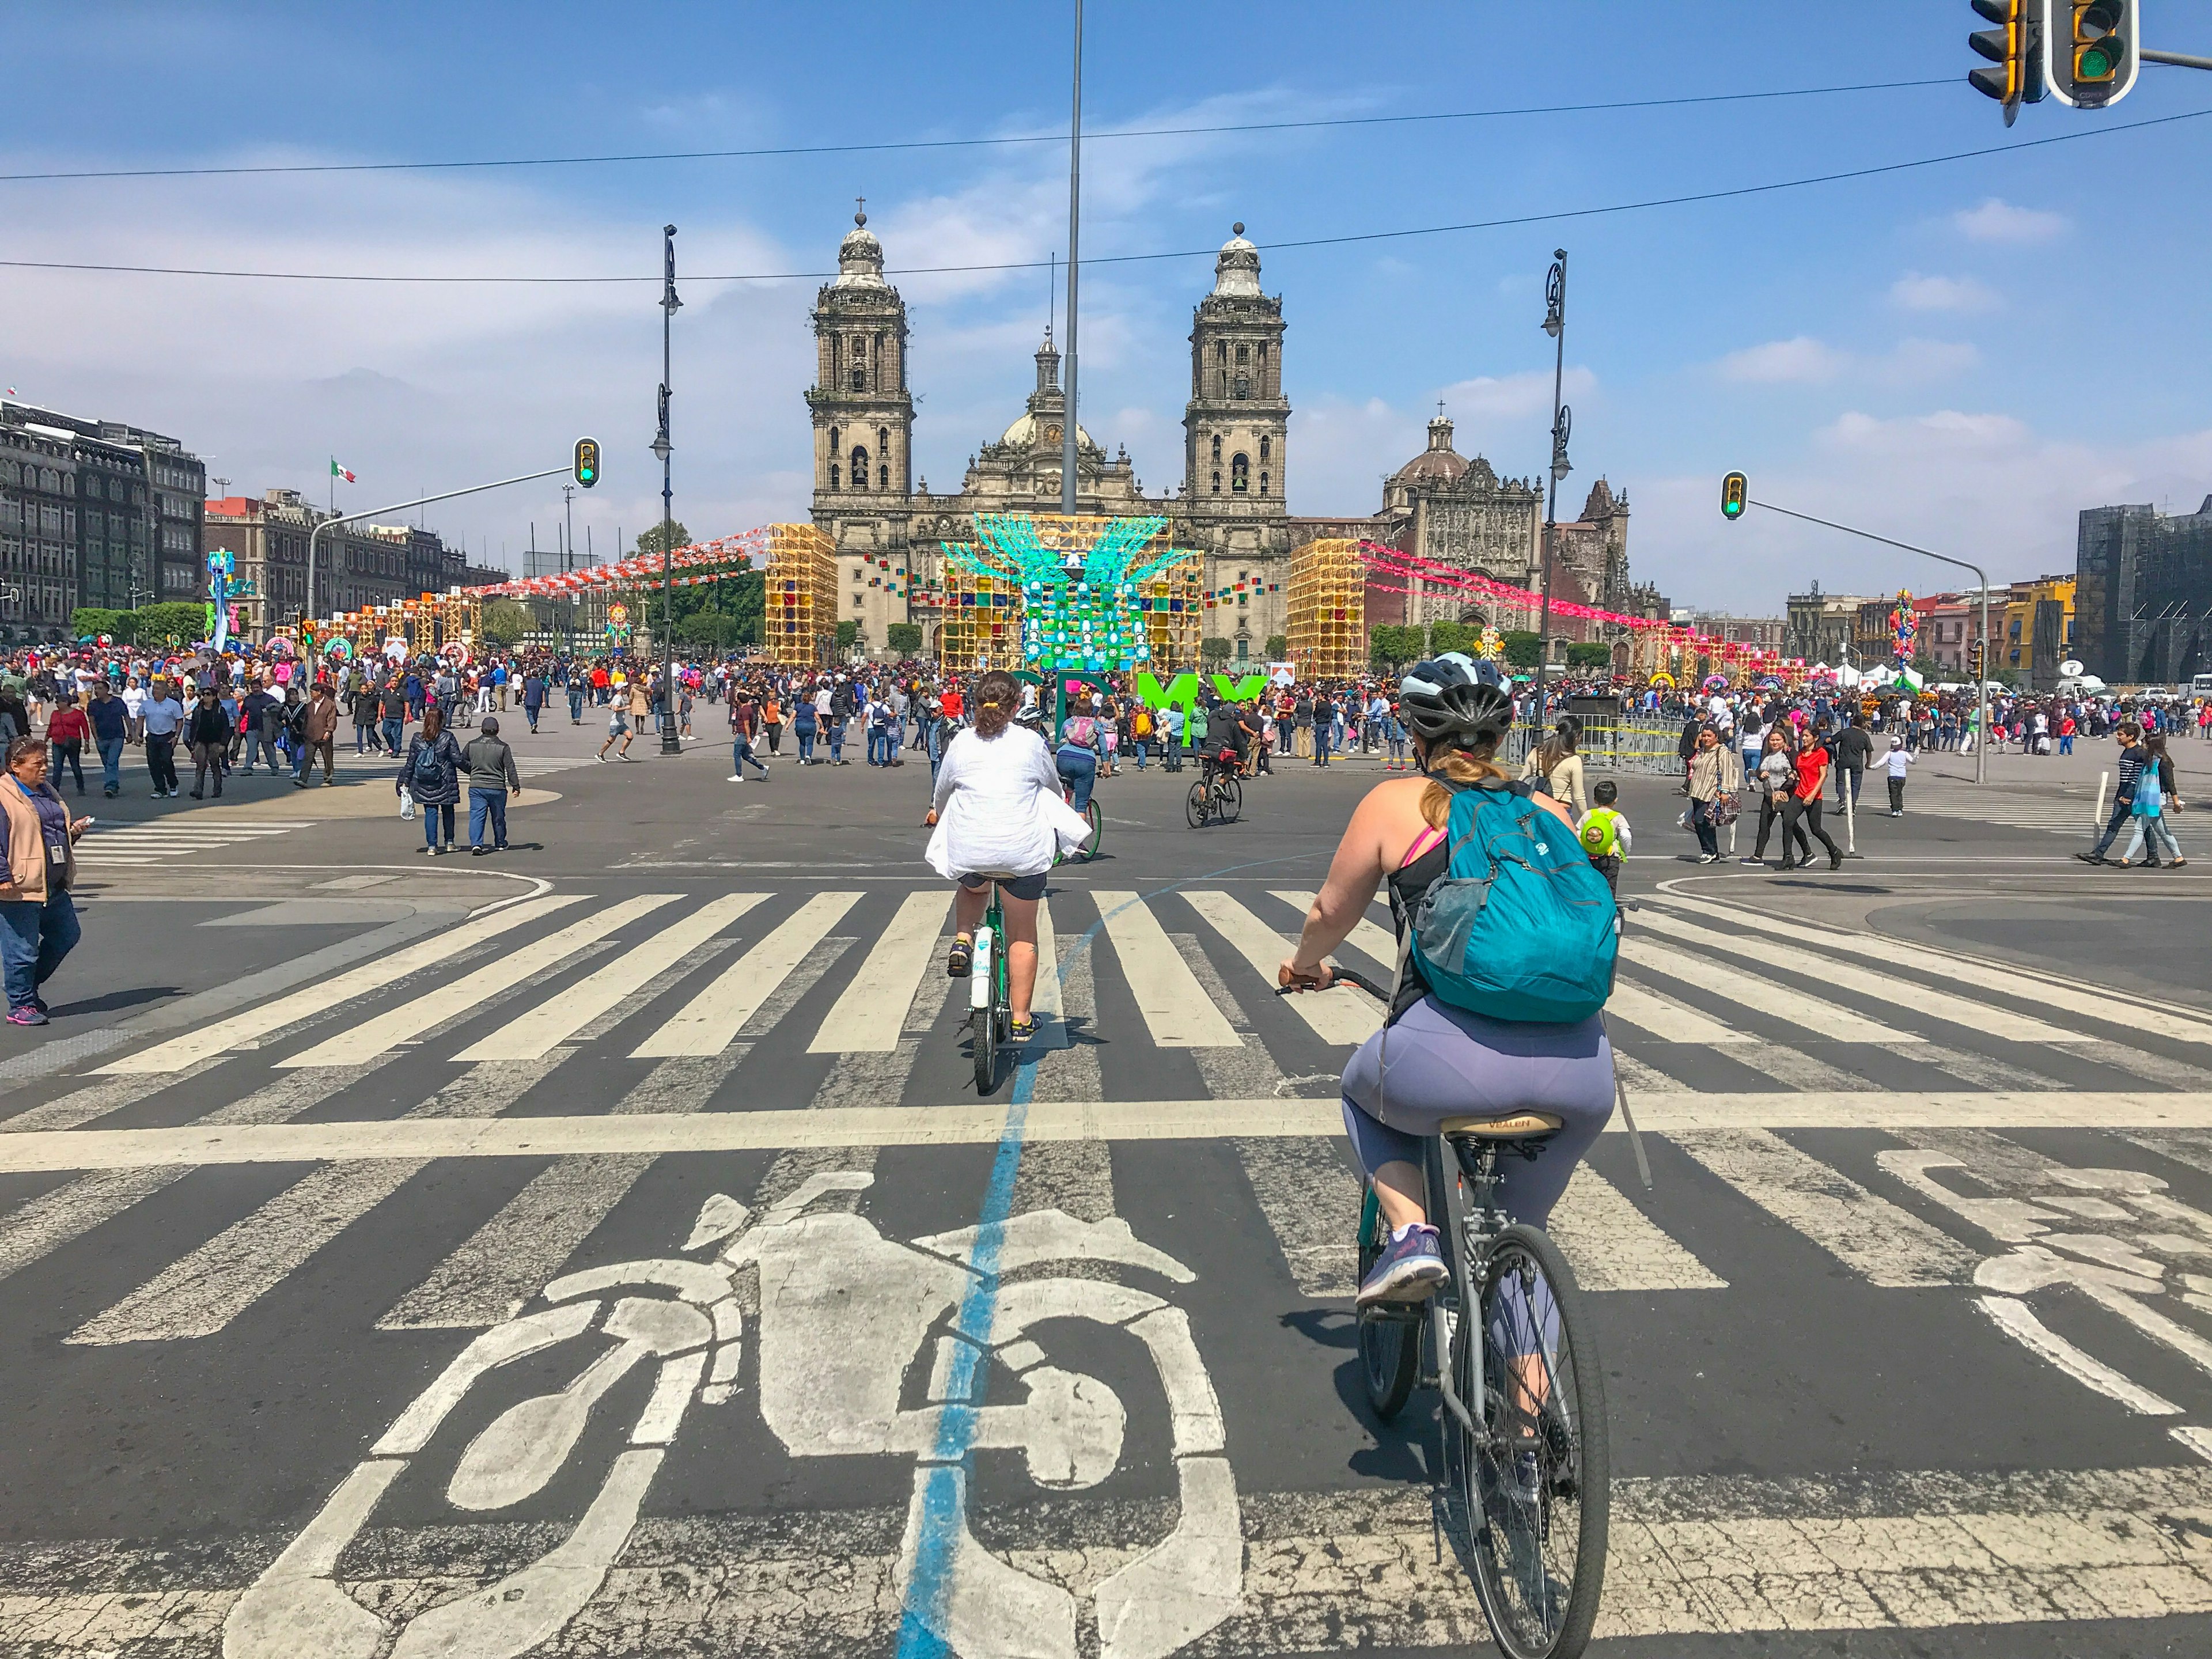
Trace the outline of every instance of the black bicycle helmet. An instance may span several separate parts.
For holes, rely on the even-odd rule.
[[[1468,748],[1501,741],[1511,726],[1514,710],[1512,696],[1502,688],[1478,680],[1474,662],[1462,653],[1453,652],[1414,665],[1400,681],[1400,714],[1407,729],[1431,747]]]

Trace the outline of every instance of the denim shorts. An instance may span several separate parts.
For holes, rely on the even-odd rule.
[[[1005,895],[1026,902],[1040,902],[1046,895],[1048,872],[1040,872],[1031,875],[994,878],[984,874],[964,874],[958,878],[959,886],[970,892],[981,890],[994,878]]]

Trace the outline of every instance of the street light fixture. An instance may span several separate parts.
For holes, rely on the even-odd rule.
[[[671,330],[673,314],[682,303],[675,288],[676,264],[673,240],[678,228],[670,223],[664,228],[665,277],[661,307],[664,313],[664,371],[658,398],[659,427],[651,451],[664,468],[664,512],[659,537],[663,562],[663,607],[662,634],[664,648],[661,751],[665,756],[681,755],[673,685],[672,650],[672,498],[670,467],[672,447],[670,440],[671,359]]]
[[[1567,252],[1559,249],[1547,279],[1547,313],[1542,330],[1556,342],[1552,457],[1541,551],[1542,578],[1537,664],[1534,692],[1535,724],[1540,730],[1546,726],[1546,689],[1550,644],[1549,624],[1552,596],[1558,484],[1571,471],[1567,448],[1572,411],[1562,402]]]

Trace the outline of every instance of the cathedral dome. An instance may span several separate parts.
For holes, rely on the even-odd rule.
[[[1453,422],[1441,416],[1429,423],[1429,447],[1397,471],[1389,482],[1410,483],[1429,481],[1448,483],[1456,482],[1468,471],[1469,462],[1452,449]]]
[[[887,288],[883,274],[884,252],[878,237],[866,229],[866,212],[855,212],[855,228],[848,234],[841,243],[838,257],[840,273],[835,285],[841,288]]]
[[[1244,227],[1241,222],[1232,226],[1232,238],[1224,244],[1217,258],[1214,295],[1258,297],[1262,294],[1259,282],[1260,260],[1257,247],[1243,236]]]
[[[1040,431],[1039,421],[1033,412],[1026,412],[1009,426],[1000,441],[1001,444],[1027,447],[1037,441]],[[1079,447],[1094,447],[1087,431],[1079,424],[1077,434]]]

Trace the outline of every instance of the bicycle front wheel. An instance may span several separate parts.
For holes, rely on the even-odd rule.
[[[1445,1436],[1462,1442],[1450,1462],[1468,1525],[1477,1594],[1500,1649],[1508,1659],[1578,1659],[1589,1640],[1602,1589],[1609,1520],[1609,1465],[1602,1376],[1588,1311],[1562,1254],[1542,1231],[1517,1224],[1500,1235],[1484,1266],[1476,1319],[1461,1319],[1453,1334],[1453,1382],[1479,1425],[1471,1436],[1447,1413]],[[1476,1343],[1481,1344],[1480,1391],[1476,1395]]]
[[[1242,803],[1241,784],[1233,777],[1224,777],[1220,783],[1217,805],[1219,815],[1224,822],[1234,823],[1241,817]]]
[[[1103,811],[1099,802],[1095,797],[1088,805],[1086,814],[1091,828],[1091,836],[1077,856],[1082,860],[1086,862],[1096,858],[1103,848]]]
[[[1187,798],[1186,807],[1187,820],[1190,827],[1196,829],[1205,827],[1209,814],[1210,802],[1208,787],[1203,782],[1192,784]]]

